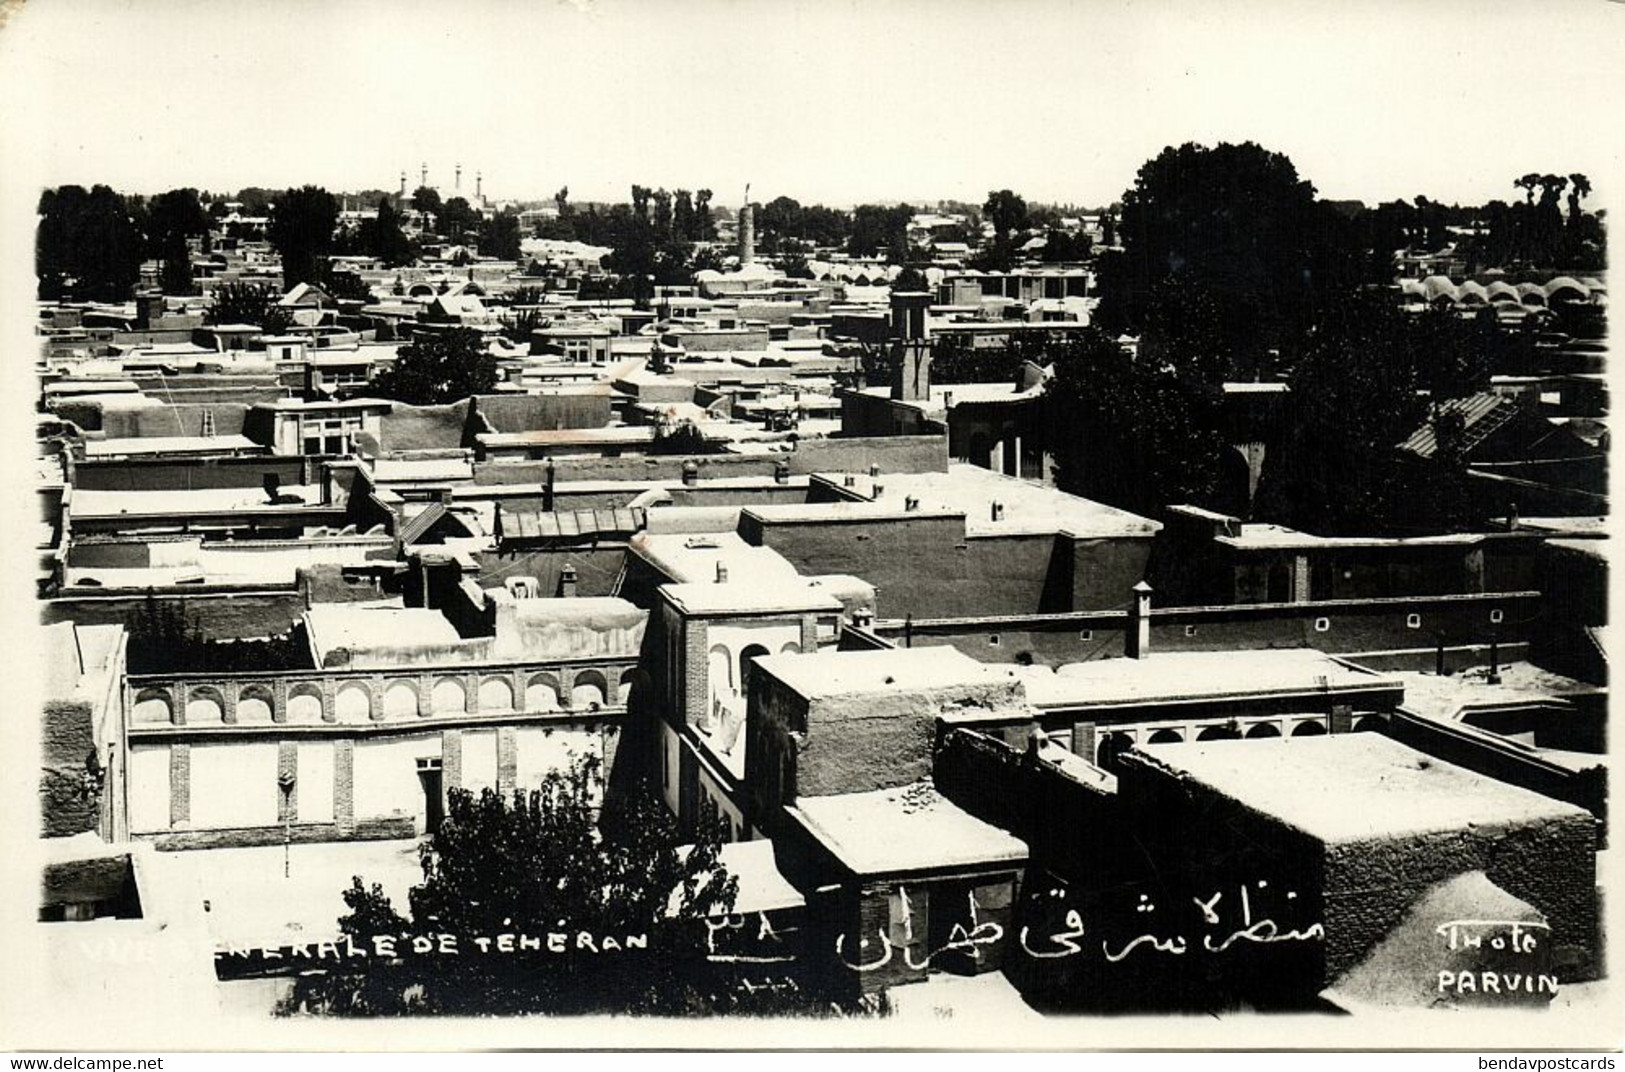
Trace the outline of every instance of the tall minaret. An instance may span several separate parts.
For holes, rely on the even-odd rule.
[[[455,165],[454,174],[454,191],[460,193],[461,167],[460,162]]]
[[[753,209],[749,199],[749,183],[745,188],[744,202],[739,213],[738,235],[740,263],[742,267],[754,263],[755,254]]]
[[[406,197],[407,191],[407,173],[403,168],[400,174],[400,188],[399,197],[403,202]]]
[[[423,162],[420,167],[420,186],[427,186],[427,167],[426,162]]]
[[[482,182],[483,179],[482,172],[476,171],[476,200],[483,203]]]

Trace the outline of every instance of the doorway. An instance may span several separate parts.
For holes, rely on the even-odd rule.
[[[424,835],[435,835],[444,820],[444,801],[442,761],[437,758],[426,758],[417,760],[418,774],[424,797]]]

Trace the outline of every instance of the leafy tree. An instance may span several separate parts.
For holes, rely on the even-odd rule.
[[[656,424],[653,438],[648,449],[651,455],[688,455],[714,453],[716,448],[707,441],[703,433],[692,420],[664,421]]]
[[[166,295],[188,295],[196,293],[190,261],[190,250],[184,237],[178,233],[172,232],[165,237],[160,253],[162,268],[160,276],[160,287]]]
[[[898,206],[860,205],[852,213],[850,234],[847,241],[849,253],[855,256],[884,255],[890,263],[904,264],[908,258],[907,226],[916,211],[907,204]]]
[[[393,367],[375,377],[366,389],[368,394],[418,405],[446,404],[492,391],[497,383],[496,358],[489,353],[479,332],[464,327],[445,332],[420,333],[406,346],[400,349]]]
[[[1026,228],[1028,217],[1028,208],[1024,199],[1008,189],[990,191],[983,208],[984,217],[993,224],[997,238],[1006,239]]]
[[[720,864],[720,825],[708,825],[686,845],[675,820],[657,800],[642,791],[606,792],[600,759],[589,755],[544,776],[538,788],[505,799],[493,790],[449,792],[448,816],[421,853],[422,880],[409,894],[409,916],[402,916],[380,889],[356,877],[344,896],[350,911],[338,921],[343,933],[371,945],[375,936],[449,934],[461,937],[512,935],[614,936],[648,935],[648,950],[588,953],[573,945],[568,951],[504,956],[467,955],[371,961],[354,971],[301,978],[280,1011],[359,1015],[407,1012],[456,1015],[639,1013],[670,1014],[730,1010],[740,999],[732,974],[704,959],[702,922],[711,912],[731,910],[739,885]]]
[[[1221,432],[1221,398],[1217,389],[1150,362],[1136,360],[1104,332],[1092,329],[1067,342],[1054,358],[1055,373],[1046,388],[1046,404],[1051,408],[1050,427],[1073,430],[1056,441],[1057,486],[1066,491],[1157,518],[1169,504],[1210,502],[1218,486],[1221,456],[1227,445]]]
[[[440,233],[454,240],[460,241],[467,235],[478,231],[481,223],[481,217],[464,197],[454,196],[446,201],[438,214]]]
[[[439,193],[433,188],[426,185],[421,185],[413,191],[411,199],[414,210],[429,213],[438,219],[442,213],[444,208]]]
[[[332,251],[339,210],[338,202],[327,190],[308,185],[301,188],[287,190],[273,208],[266,236],[282,258],[285,285],[291,288],[302,282],[318,283],[321,279],[327,255]]]
[[[273,286],[245,283],[226,283],[214,289],[211,303],[205,313],[205,321],[211,324],[248,324],[260,326],[266,334],[281,334],[293,324],[290,314],[276,304],[282,296]]]
[[[393,268],[411,264],[416,259],[411,242],[400,226],[399,215],[389,199],[381,197],[377,203],[377,215],[374,219],[363,220],[358,231],[359,246],[362,252],[380,259],[386,267]]]
[[[713,193],[708,189],[701,189],[695,192],[695,241],[710,241],[716,238],[716,230],[710,203]]]
[[[1040,258],[1046,263],[1074,262],[1087,260],[1092,252],[1092,242],[1087,234],[1072,235],[1058,228],[1051,228],[1046,235],[1045,245]]]
[[[891,291],[896,292],[925,292],[934,293],[936,288],[932,287],[924,273],[915,267],[911,266],[902,269],[891,283]]]
[[[573,214],[568,197],[569,193],[567,185],[560,188],[553,196],[560,219],[565,218]]]
[[[39,297],[44,300],[66,299],[117,302],[126,300],[140,277],[144,241],[140,221],[145,209],[102,184],[87,190],[77,185],[44,190],[39,203],[40,221],[36,238],[36,269]]]
[[[1294,415],[1280,444],[1272,445],[1260,480],[1258,513],[1272,520],[1324,534],[1376,534],[1465,524],[1459,472],[1440,466],[1401,467],[1396,447],[1424,422],[1438,417],[1437,402],[1482,388],[1489,377],[1481,355],[1489,322],[1463,323],[1444,311],[1412,319],[1382,294],[1352,295],[1328,308],[1288,377]]]
[[[270,190],[257,187],[250,187],[240,190],[233,199],[241,205],[240,214],[249,217],[264,217],[269,215],[276,193]]]
[[[321,286],[330,296],[337,300],[343,300],[369,302],[374,299],[371,290],[361,276],[352,271],[330,271],[323,278]]]
[[[1289,158],[1251,143],[1210,148],[1194,144],[1167,149],[1140,168],[1134,186],[1124,194],[1118,236],[1124,251],[1101,257],[1099,281],[1103,299],[1095,320],[1109,331],[1138,333],[1143,329],[1155,289],[1166,279],[1180,279],[1201,285],[1219,304],[1246,311],[1230,319],[1230,344],[1251,352],[1286,346],[1312,322],[1317,304],[1348,286],[1358,266],[1348,243],[1349,224],[1330,206],[1316,203],[1314,187],[1299,177]]]
[[[522,255],[520,227],[517,215],[510,212],[502,212],[491,219],[479,239],[479,251],[483,255],[505,260],[518,261]]]

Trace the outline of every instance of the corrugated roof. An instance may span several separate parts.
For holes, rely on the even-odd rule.
[[[644,528],[645,508],[639,507],[568,511],[547,511],[498,505],[498,525],[502,540],[569,539],[616,535],[625,537]]]
[[[1518,410],[1518,403],[1490,391],[1450,400],[1439,405],[1440,413],[1459,413],[1463,419],[1464,448],[1469,449],[1502,425],[1511,420]],[[1425,458],[1433,458],[1439,447],[1433,420],[1429,419],[1399,445],[1399,449],[1411,452]]]

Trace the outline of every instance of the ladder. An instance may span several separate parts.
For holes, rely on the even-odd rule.
[[[214,415],[212,409],[204,409],[202,416],[202,426],[201,433],[204,438],[212,438],[216,436],[216,429]]]

